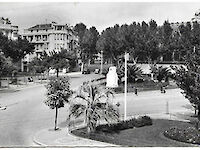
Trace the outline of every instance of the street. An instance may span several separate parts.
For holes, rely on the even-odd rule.
[[[0,133],[0,146],[7,147],[14,146],[38,146],[33,143],[33,137],[35,133],[41,130],[46,128],[53,129],[54,125],[54,120],[55,114],[54,110],[49,109],[43,102],[45,98],[45,94],[46,90],[44,85],[39,85],[31,88],[24,89],[20,91],[12,93],[5,93],[0,96],[0,101],[3,106],[8,105],[7,110],[0,110]],[[190,105],[188,101],[184,98],[179,89],[174,89],[172,90],[167,90],[167,94],[161,94],[160,91],[150,91],[138,93],[138,97],[133,93],[128,93],[127,98],[127,115],[129,116],[151,114],[166,113],[166,102],[168,101],[169,114],[170,113],[186,111],[188,106]],[[79,86],[83,81],[90,80],[98,75],[93,74],[88,75],[81,75],[71,78],[71,88],[75,88]],[[67,117],[67,103],[65,107],[60,109],[58,116],[58,126],[65,126],[65,122]],[[120,112],[122,116],[124,112],[123,108],[124,104],[123,105],[124,95],[122,94],[116,94],[115,98],[113,99],[113,103],[120,102]]]
[[[159,90],[151,91],[139,92],[137,97],[134,93],[128,93],[127,96],[127,116],[134,116],[150,114],[164,114],[168,113],[172,115],[182,114],[187,112],[191,112],[192,107],[189,101],[181,94],[181,90],[179,89],[167,89],[165,94],[161,93]],[[116,94],[115,98],[113,100],[114,103],[120,102],[120,113],[122,117],[124,113],[124,94]]]
[[[54,122],[55,112],[43,103],[46,97],[45,96],[46,89],[45,89],[44,85],[40,85],[30,88],[24,89],[20,91],[12,93],[5,93],[0,95],[0,104],[3,106],[8,105],[7,110],[0,110],[0,147],[23,146],[37,146],[33,142],[33,137],[36,132],[40,130],[45,128],[54,127]],[[79,86],[83,81],[90,80],[98,75],[93,74],[88,75],[81,75],[72,77],[70,81],[71,85],[71,88],[75,88]],[[67,116],[67,107],[59,109],[58,120],[58,125],[66,120]]]

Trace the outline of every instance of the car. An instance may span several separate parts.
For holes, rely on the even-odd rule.
[[[95,74],[98,74],[100,71],[100,69],[95,69],[94,73],[95,71]]]
[[[0,106],[0,110],[4,110],[8,107],[5,106]]]
[[[88,69],[84,70],[83,70],[82,74],[90,74],[90,70]]]

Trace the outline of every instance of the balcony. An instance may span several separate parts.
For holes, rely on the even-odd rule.
[[[49,41],[47,40],[32,40],[31,43],[49,43]]]
[[[53,30],[46,30],[48,31],[44,30],[39,30],[38,32],[35,30],[31,31],[27,29],[26,28],[22,34],[25,36],[34,35],[47,35],[51,33],[52,33]]]

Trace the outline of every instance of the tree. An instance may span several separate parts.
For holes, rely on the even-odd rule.
[[[169,48],[170,40],[170,39],[172,35],[173,30],[168,21],[165,21],[159,30],[159,44],[160,42],[159,47],[161,54],[162,52],[161,61],[163,61],[163,56],[164,58],[164,59],[169,61],[171,59],[171,55],[172,53]]]
[[[59,73],[59,69],[64,69],[62,68],[70,69],[74,67],[75,64],[76,66],[76,60],[75,56],[76,57],[74,53],[72,52],[68,52],[67,50],[63,49],[59,52],[55,52],[55,51],[50,52],[50,56],[48,56],[46,61],[49,62],[49,67],[54,68],[52,69],[56,69],[56,74],[58,78]]]
[[[82,41],[84,34],[86,30],[86,25],[82,23],[79,23],[75,25],[74,30],[74,31],[78,33],[79,41],[81,45]]]
[[[7,57],[13,58],[12,59],[12,61],[15,62],[21,61],[22,58],[24,58],[24,56],[28,54],[33,53],[34,49],[35,49],[33,44],[30,43],[26,40],[19,38],[17,39],[19,40],[14,41],[10,40],[6,37],[4,35],[0,34],[0,48],[4,54],[6,58]]]
[[[193,49],[192,42],[193,37],[192,34],[192,28],[190,23],[188,21],[186,25],[181,25],[179,26],[180,36],[181,52],[181,56],[185,56],[188,50],[191,51]]]
[[[176,67],[173,67],[176,73],[175,74],[175,79],[178,86],[179,87],[183,90],[182,94],[187,98],[194,107],[194,108],[198,110],[198,117],[200,117],[200,79],[200,67],[199,52],[190,52],[192,53],[188,53],[185,57],[185,66],[181,66],[180,68]]]
[[[89,59],[89,64],[91,60],[94,61],[94,59],[97,53],[98,53],[96,49],[96,45],[99,35],[99,34],[95,27],[92,27],[88,30],[86,30],[83,36],[81,46],[82,44],[82,54],[81,52],[82,59],[85,63],[87,59],[88,61]]]
[[[39,58],[35,57],[28,65],[29,66],[29,70],[31,70],[31,72],[38,73],[44,73],[45,70],[47,70],[47,65],[46,67],[43,63],[43,60]]]
[[[151,65],[151,73],[155,76],[153,77],[157,77],[155,78],[160,82],[165,79],[165,81],[168,81],[168,79],[171,75],[169,68],[161,66],[157,67],[154,63],[154,65]]]
[[[85,116],[85,120],[87,127],[87,132],[89,133],[95,130],[100,120],[104,120],[109,123],[113,120],[114,121],[118,121],[119,119],[119,113],[110,101],[110,95],[111,97],[114,93],[110,90],[100,86],[96,85],[92,85],[91,83],[85,82],[80,88],[75,97],[76,101],[72,101],[72,103],[70,107],[70,111],[69,118],[73,117],[77,118],[84,114]]]
[[[118,24],[117,23],[114,27],[110,27],[103,31],[102,30],[101,36],[100,36],[96,46],[97,46],[97,50],[99,51],[103,51],[104,57],[104,59],[110,61],[115,64],[117,63],[118,59],[118,58],[121,54],[122,53],[119,49],[118,47],[119,44],[117,40],[117,33],[119,29],[120,28]]]
[[[67,102],[67,103],[69,102],[69,98],[72,94],[72,90],[71,92],[70,87],[69,78],[67,77],[51,77],[49,82],[46,87],[47,89],[47,99],[43,102],[51,109],[55,109],[56,114],[55,115],[55,125],[54,130],[57,130],[57,123],[58,109],[62,107],[64,107],[64,103]]]
[[[142,77],[142,69],[135,64],[133,65],[127,65],[127,74],[128,82],[133,83],[131,82],[135,82],[136,79]],[[120,80],[124,77],[125,67],[124,63],[122,63],[117,69],[117,73]]]
[[[6,58],[3,54],[3,53],[0,52],[0,77],[4,76],[8,76],[11,75],[12,71],[16,70],[17,68],[16,67],[12,62],[10,58]]]

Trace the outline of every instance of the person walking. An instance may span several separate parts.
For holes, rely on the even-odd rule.
[[[139,96],[138,95],[138,91],[136,87],[135,88],[135,95]]]
[[[160,90],[162,94],[163,92],[163,86],[161,84]]]

